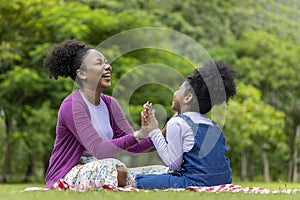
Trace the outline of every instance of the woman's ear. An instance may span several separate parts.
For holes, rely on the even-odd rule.
[[[78,69],[76,70],[77,78],[78,76],[81,80],[85,80],[87,77],[84,72],[83,70]]]
[[[189,103],[192,101],[193,97],[193,96],[190,92],[188,95],[184,97],[184,103],[188,104]]]

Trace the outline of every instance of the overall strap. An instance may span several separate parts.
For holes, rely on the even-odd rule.
[[[179,114],[175,116],[178,117],[179,117],[185,120],[189,126],[193,127],[195,124],[193,120],[189,117],[183,114]]]
[[[179,114],[175,116],[178,117],[179,117],[183,119],[192,129],[194,134],[196,134],[198,128],[198,124],[194,123],[194,121],[189,117],[183,114]]]
[[[208,126],[208,129],[206,130],[206,134],[200,134],[204,137],[202,143],[201,141],[200,149],[198,154],[199,158],[203,158],[214,148],[218,141],[221,135],[221,132],[219,127],[214,123],[213,124],[215,125],[211,126]],[[185,120],[192,129],[194,136],[196,136],[199,124],[193,122],[190,117],[187,116],[182,114],[179,114],[178,117],[180,117]]]

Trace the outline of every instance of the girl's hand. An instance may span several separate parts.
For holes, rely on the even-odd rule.
[[[161,129],[162,133],[162,136],[163,134],[164,138],[166,138],[166,134],[167,130],[166,131],[167,127],[167,123],[166,123],[162,130]],[[173,116],[170,118],[172,118],[177,115],[178,115],[178,112],[175,112]]]
[[[146,126],[149,122],[149,119],[150,111],[152,108],[152,103],[148,103],[150,102],[148,100],[143,106],[143,110],[141,114],[141,118],[142,126]]]
[[[152,110],[152,103],[147,102],[147,103],[144,104],[144,108],[142,112],[141,113],[141,129],[139,130],[138,137],[139,139],[143,139],[146,138],[151,131],[158,128],[158,123],[156,118],[155,117],[155,112],[156,111]]]
[[[149,116],[148,124],[146,126],[147,131],[150,132],[154,130],[159,128],[159,124],[155,116],[155,110],[152,110]]]
[[[163,135],[165,139],[166,137],[166,133],[167,129],[166,131],[167,127],[167,124],[165,124],[165,125],[161,131],[162,131],[162,135]]]

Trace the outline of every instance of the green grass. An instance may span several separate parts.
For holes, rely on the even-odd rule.
[[[86,199],[117,200],[121,199],[140,200],[145,200],[149,199],[154,200],[165,199],[193,199],[197,198],[202,199],[208,199],[219,200],[228,199],[233,200],[237,199],[250,200],[261,199],[266,200],[270,199],[271,200],[280,199],[284,200],[295,199],[300,199],[300,193],[290,194],[257,194],[235,193],[226,192],[216,193],[212,193],[188,192],[190,191],[182,192],[162,192],[164,191],[159,192],[155,191],[147,192],[127,192],[105,191],[82,192],[66,191],[38,191],[22,192],[25,188],[30,187],[44,187],[44,185],[38,184],[0,184],[0,199],[11,200],[45,200],[60,199],[67,200]],[[277,183],[251,183],[237,183],[240,185],[246,187],[260,187],[272,189],[300,189],[300,183],[295,184],[291,183]]]

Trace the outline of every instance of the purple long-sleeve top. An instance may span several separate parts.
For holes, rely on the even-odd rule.
[[[128,122],[120,106],[115,99],[107,95],[101,94],[101,99],[104,101],[108,108],[111,126],[114,134],[112,140],[103,140],[92,125],[91,118],[88,107],[79,91],[76,91],[65,98],[60,107],[58,114],[58,119],[56,129],[56,137],[54,146],[46,174],[46,184],[47,188],[51,188],[55,182],[64,177],[78,162],[84,150],[86,150],[98,159],[110,158],[125,150],[134,153],[142,153],[152,148],[153,144],[150,138],[147,138],[138,143],[133,135],[134,131]]]

